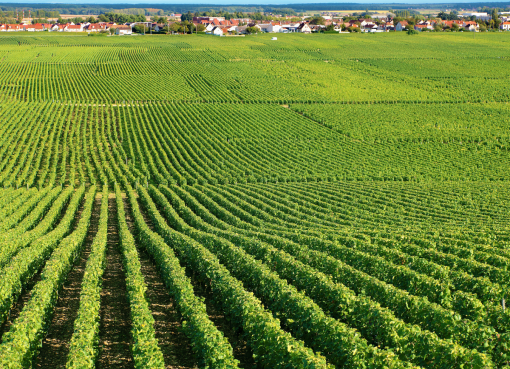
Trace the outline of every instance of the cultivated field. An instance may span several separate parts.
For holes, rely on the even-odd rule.
[[[510,37],[505,34],[422,34],[414,36],[399,33],[370,35],[279,35],[276,42],[268,34],[239,38],[196,36],[100,37],[14,34],[0,35],[0,368],[14,368],[502,368],[510,364],[510,267],[510,144],[509,117]]]

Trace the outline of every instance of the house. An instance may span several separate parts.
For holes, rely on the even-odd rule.
[[[155,32],[162,32],[166,26],[167,25],[163,24],[152,23],[151,25],[151,29]],[[198,25],[194,24],[196,28],[196,26]]]
[[[365,25],[361,27],[361,31],[364,32],[376,32],[378,28],[379,27],[375,24],[371,23],[369,24],[365,24]]]
[[[510,22],[504,22],[500,24],[500,29],[506,31],[510,31]]]
[[[97,32],[106,31],[106,26],[103,24],[90,24],[84,29],[88,32]]]
[[[249,26],[238,26],[237,29],[236,29],[239,34],[246,34],[246,28]]]
[[[473,21],[463,22],[463,28],[468,31],[475,32],[479,31],[479,27],[478,23],[477,23]]]
[[[398,31],[402,31],[408,26],[408,22],[406,21],[400,21],[400,23],[399,21],[395,27],[395,30]]]
[[[367,25],[373,24],[375,23],[371,20],[373,19],[359,19],[360,27],[362,28]]]
[[[218,36],[222,36],[224,34],[223,30],[219,26],[215,26],[211,31],[205,33]]]
[[[454,26],[455,23],[459,28],[462,27],[464,22],[460,20],[454,20],[450,21],[443,21],[443,27],[444,27],[448,26],[446,27],[453,28]]]
[[[386,22],[384,25],[384,30],[387,31],[394,31],[395,29],[393,22],[394,21],[389,21],[391,22]]]
[[[34,25],[29,25],[25,26],[25,30],[31,32],[38,32],[43,31],[45,30],[42,24],[32,24]]]
[[[311,27],[310,25],[311,32],[318,33],[322,31],[322,30],[326,28],[325,26],[321,25],[312,25]]]
[[[282,26],[277,22],[272,22],[270,23],[264,24],[260,24],[258,25],[260,28],[262,32],[271,33],[277,33],[282,32]]]
[[[0,32],[6,32],[7,30],[7,25],[3,24],[0,24]]]
[[[116,26],[115,27],[115,34],[118,35],[130,35],[132,34],[132,30],[131,26],[122,25],[118,25]]]
[[[422,28],[421,30],[427,29],[432,30],[433,30],[433,28],[434,22],[428,21],[423,21],[421,22],[420,22],[416,25],[422,26],[426,26],[424,27],[420,27]]]
[[[272,33],[278,33],[282,32],[282,27],[280,23],[278,22],[271,22],[270,24],[269,31]]]
[[[262,30],[262,29],[259,24],[253,23],[251,23],[247,26],[252,27],[254,27],[258,29],[259,32],[263,31]]]
[[[24,25],[20,24],[8,24],[7,27],[7,32],[23,31],[25,30]]]
[[[83,25],[79,24],[80,25],[74,25],[70,24],[72,25],[67,25],[64,30],[66,32],[82,32],[83,30]]]
[[[102,24],[89,24],[86,28],[85,30],[88,32],[98,32],[105,31],[107,30],[106,25]]]
[[[311,29],[308,24],[308,23],[303,22],[297,27],[296,32],[298,32],[308,34],[312,33],[311,32]]]
[[[423,31],[429,29],[427,25],[425,24],[418,24],[414,26],[414,30],[422,32],[420,31]]]

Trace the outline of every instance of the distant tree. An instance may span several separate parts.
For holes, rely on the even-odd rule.
[[[440,23],[435,23],[435,24],[433,28],[434,32],[440,32],[442,31],[442,27],[441,27]]]
[[[111,20],[104,14],[100,14],[97,19],[99,20],[97,21],[104,22],[108,22]]]
[[[407,33],[408,35],[412,35],[419,34],[419,31],[412,29],[414,28],[409,28],[411,29],[408,29]]]
[[[181,28],[180,24],[176,22],[176,23],[171,24],[170,27],[171,31],[175,33],[179,32],[180,28]]]
[[[451,27],[452,31],[456,32],[459,31],[459,27],[460,28],[458,24],[454,23],[453,23]]]
[[[328,24],[330,25],[326,26],[326,31],[334,31],[335,29],[334,25],[332,24]]]
[[[257,27],[251,26],[253,27],[247,27],[245,31],[246,31],[246,33],[250,34],[254,34],[259,32],[259,29]]]
[[[498,10],[499,12],[498,8],[494,8],[492,12],[492,17],[493,25],[494,29],[499,29],[500,23],[501,25],[501,20],[499,17]]]
[[[316,17],[311,18],[309,23],[313,25],[324,25],[325,23],[325,19],[323,17],[319,16],[314,16]]]
[[[458,20],[460,19],[457,12],[455,11],[453,11],[449,13],[447,13],[443,11],[439,12],[441,13],[438,13],[437,17],[443,20]]]
[[[143,34],[147,31],[147,26],[138,24],[133,27],[133,31],[136,33]]]
[[[193,14],[189,11],[186,13],[181,15],[181,21],[192,21],[193,19]]]
[[[493,10],[492,8],[492,12],[491,15],[493,20],[499,19],[498,8],[494,8]]]

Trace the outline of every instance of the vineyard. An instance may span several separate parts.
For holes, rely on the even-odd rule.
[[[71,35],[2,35],[0,39],[0,368],[461,368],[510,368],[510,105],[510,44],[506,34],[431,34],[411,36],[400,34],[298,35],[234,37],[179,36],[91,37]]]

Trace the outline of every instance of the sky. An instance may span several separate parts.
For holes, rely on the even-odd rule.
[[[114,4],[138,4],[141,6],[148,4],[186,4],[199,5],[203,4],[212,5],[280,5],[291,4],[332,3],[336,4],[347,3],[351,4],[355,3],[364,4],[412,4],[459,3],[466,3],[466,0],[420,0],[393,0],[390,2],[382,0],[360,0],[354,1],[322,0],[315,2],[308,0],[250,0],[246,1],[238,0],[205,0],[193,1],[179,0],[175,1],[161,0],[109,0],[106,1],[94,0],[9,0],[0,3],[6,3],[35,4],[39,3],[72,4],[97,4],[101,5]],[[501,3],[506,6],[510,4],[510,0],[506,3]],[[476,0],[477,3],[482,1]]]

